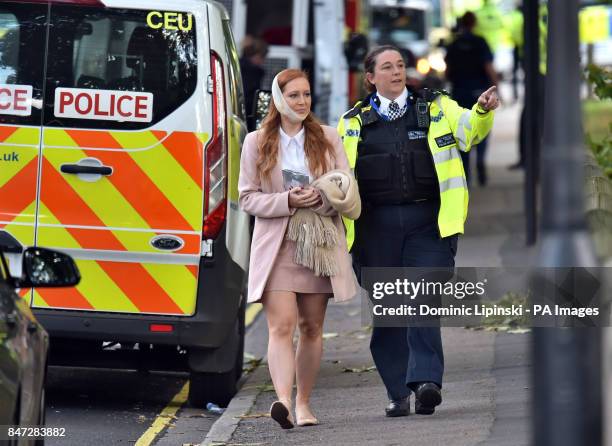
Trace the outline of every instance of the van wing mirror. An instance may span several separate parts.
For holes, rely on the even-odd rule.
[[[39,287],[68,287],[76,285],[80,282],[81,277],[78,269],[74,261],[69,255],[56,251],[44,248],[36,247],[31,247],[26,249],[23,255],[23,277],[15,280],[15,285],[20,288]]]
[[[254,115],[255,121],[255,129],[260,129],[261,125],[269,110],[270,103],[272,99],[272,95],[271,91],[267,90],[256,90],[254,101],[255,105],[255,111]]]

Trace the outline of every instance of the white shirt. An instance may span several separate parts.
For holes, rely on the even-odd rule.
[[[377,93],[380,103],[379,109],[381,114],[388,115],[389,106],[392,100],[387,98],[383,96],[379,93]],[[398,104],[400,111],[404,108],[406,104],[408,96],[408,91],[405,87],[400,96],[393,100]]]
[[[304,150],[305,134],[305,130],[303,127],[295,136],[291,137],[285,133],[281,127],[279,127],[280,135],[280,153],[281,165],[283,170],[290,170],[302,173],[309,176],[312,180],[312,176],[309,170]]]

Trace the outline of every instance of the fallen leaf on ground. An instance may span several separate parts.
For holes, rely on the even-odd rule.
[[[160,414],[159,417],[161,418],[178,419],[178,417],[174,415],[164,414]]]
[[[244,419],[250,419],[261,418],[270,417],[269,413],[255,413],[253,414],[243,415],[235,417],[235,418]]]
[[[346,368],[346,366],[343,370],[344,373],[359,373],[375,371],[377,367],[373,366],[364,366],[360,368]]]
[[[222,445],[227,446],[262,446],[269,445],[269,443],[229,443],[225,444],[225,443]]]
[[[515,334],[520,334],[529,333],[531,330],[528,328],[516,328],[518,329],[513,329],[508,331],[508,333]]]
[[[246,362],[254,360],[261,359],[248,352],[245,352],[244,355],[244,359]]]
[[[275,390],[273,385],[271,384],[263,384],[255,387],[255,388],[261,392],[272,392]]]

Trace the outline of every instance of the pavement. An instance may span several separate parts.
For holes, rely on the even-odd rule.
[[[215,445],[438,445],[495,445],[520,446],[530,444],[529,378],[530,374],[529,334],[512,334],[454,328],[442,328],[446,368],[443,395],[444,401],[433,416],[412,415],[400,418],[386,418],[383,413],[387,399],[383,384],[375,370],[369,350],[369,328],[362,326],[360,301],[355,300],[347,303],[329,305],[324,328],[324,355],[319,378],[312,397],[312,408],[322,424],[283,431],[267,415],[270,405],[275,398],[265,363],[249,376],[239,394],[212,428],[202,444]],[[525,247],[522,189],[522,171],[508,171],[506,167],[516,161],[518,151],[516,144],[519,110],[517,106],[510,106],[498,111],[487,158],[491,183],[484,189],[474,185],[471,192],[470,215],[465,235],[460,240],[456,266],[524,266],[533,260],[536,251]],[[247,339],[247,351],[263,357],[267,340],[265,320],[261,316],[251,330]]]

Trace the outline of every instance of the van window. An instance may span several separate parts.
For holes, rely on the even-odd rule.
[[[238,52],[235,45],[234,40],[229,21],[223,21],[223,29],[229,61],[228,67],[231,99],[231,103],[233,114],[243,120],[245,120],[245,103],[242,80],[240,70],[240,64]]]
[[[189,98],[195,90],[197,82],[197,64],[195,19],[191,14],[168,11],[150,11],[86,8],[75,8],[71,6],[53,6],[51,10],[49,43],[47,100],[49,105],[45,117],[45,126],[116,129],[139,129],[148,127],[166,117]],[[56,88],[69,88],[151,93],[152,97],[152,116],[144,122],[136,122],[128,116],[124,121],[104,119],[92,115],[91,98],[97,101],[102,93],[93,93],[85,98],[77,110],[80,114],[68,117],[58,112],[59,104],[55,104]],[[113,98],[112,106],[107,92],[103,105],[98,104],[102,115],[116,111],[120,95]],[[75,97],[67,96],[65,107]]]
[[[35,125],[40,126],[41,120],[43,71],[44,67],[45,33],[45,24],[47,17],[47,7],[30,4],[0,4],[0,124]]]

